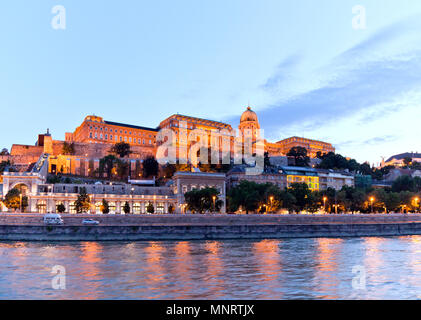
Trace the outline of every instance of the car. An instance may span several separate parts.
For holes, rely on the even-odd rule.
[[[91,219],[84,219],[82,222],[82,224],[89,225],[98,225],[99,223],[99,221]]]
[[[53,225],[61,225],[64,223],[62,217],[61,219],[61,215],[56,213],[48,213],[44,215],[43,220],[44,224]]]

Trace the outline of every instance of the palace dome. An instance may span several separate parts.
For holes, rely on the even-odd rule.
[[[244,112],[243,113],[241,117],[240,123],[248,121],[251,121],[258,122],[257,116],[255,112],[250,109],[252,108],[248,107],[247,106],[247,110]]]

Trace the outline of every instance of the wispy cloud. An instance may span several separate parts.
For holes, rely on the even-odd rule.
[[[327,81],[321,85],[317,83],[313,89],[287,99],[282,98],[258,111],[260,123],[267,137],[278,136],[284,132],[289,132],[291,128],[302,126],[306,132],[352,117],[360,116],[360,124],[363,125],[400,111],[408,104],[415,101],[401,101],[397,98],[402,97],[408,92],[421,90],[421,50],[412,45],[421,41],[421,25],[411,19],[387,27],[350,49],[345,51],[332,60],[330,64],[319,71]],[[288,75],[300,62],[299,56],[290,56],[282,62],[262,87],[263,90],[274,92],[277,86],[285,85],[289,81]],[[371,139],[360,143],[368,144],[390,141],[391,137]],[[351,132],[357,128],[343,127],[342,130]]]

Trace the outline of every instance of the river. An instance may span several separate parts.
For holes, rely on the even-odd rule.
[[[200,241],[124,242],[0,242],[0,299],[416,299],[421,297],[421,236],[381,238],[335,238],[270,240]],[[57,276],[57,270],[66,272]]]

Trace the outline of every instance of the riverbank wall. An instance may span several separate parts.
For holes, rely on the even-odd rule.
[[[315,217],[300,224],[301,219],[311,217],[283,216],[274,216],[266,218],[257,216],[245,217],[235,217],[226,215],[207,219],[203,217],[181,216],[171,218],[160,216],[143,217],[138,221],[121,217],[107,221],[103,219],[99,225],[89,226],[64,218],[65,225],[52,225],[46,226],[41,223],[23,224],[0,224],[0,240],[7,241],[120,241],[191,240],[255,239],[274,239],[328,237],[356,237],[421,235],[421,216],[417,215],[410,216],[406,215],[374,216],[343,216],[321,217]]]

